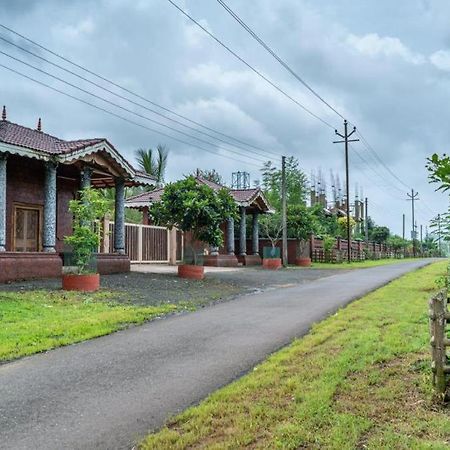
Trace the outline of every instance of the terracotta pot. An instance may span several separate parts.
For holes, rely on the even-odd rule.
[[[204,267],[202,266],[184,264],[178,266],[178,276],[182,278],[201,280],[204,278]]]
[[[303,267],[307,267],[311,266],[311,258],[307,257],[298,257],[300,258],[296,258],[296,265],[299,266]]]
[[[93,292],[98,290],[100,286],[100,275],[97,273],[93,274],[62,274],[62,289],[69,291],[76,291]]]
[[[274,270],[280,269],[282,267],[282,263],[281,258],[264,258],[263,261],[263,267],[267,269]]]

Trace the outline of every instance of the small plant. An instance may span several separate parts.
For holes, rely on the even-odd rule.
[[[330,262],[332,258],[332,252],[336,242],[336,238],[330,235],[324,235],[323,238],[323,244],[325,260],[326,262]]]
[[[83,274],[89,272],[88,268],[92,259],[92,256],[95,252],[99,244],[101,231],[101,224],[95,222],[102,218],[108,211],[108,203],[99,192],[90,188],[80,190],[80,198],[69,201],[69,209],[73,216],[73,230],[72,235],[64,237],[64,242],[71,246],[73,251],[74,262],[78,270],[78,274]]]
[[[283,229],[281,216],[278,212],[274,214],[268,214],[261,217],[260,222],[260,228],[263,235],[270,241],[272,249],[272,254],[275,255],[275,249],[277,245],[280,241],[282,236],[282,231]]]

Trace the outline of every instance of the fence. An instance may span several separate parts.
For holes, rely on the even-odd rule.
[[[176,229],[169,230],[168,228],[158,226],[127,223],[125,225],[125,253],[129,256],[131,263],[169,263],[174,264],[183,259],[184,253],[183,249],[184,245],[184,237],[182,232]],[[108,253],[113,249],[114,237],[114,223],[110,221],[104,221],[103,228],[105,231],[99,251],[103,253]]]
[[[441,290],[438,294],[431,298],[429,303],[430,311],[429,311],[432,357],[433,384],[438,392],[445,397],[448,388],[450,387],[448,381],[450,370],[450,362],[445,348],[450,346],[450,340],[447,335],[447,324],[450,323],[450,313],[448,310],[448,295],[447,290]]]

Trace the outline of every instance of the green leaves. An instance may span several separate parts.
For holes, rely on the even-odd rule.
[[[439,183],[439,187],[436,189],[439,190],[446,191],[450,189],[450,157],[445,154],[439,156],[436,152],[429,158],[427,158],[427,162],[426,167],[429,172],[429,179],[431,183]]]
[[[150,213],[156,223],[170,228],[176,227],[185,232],[192,231],[194,239],[207,243],[215,248],[223,244],[223,236],[220,226],[227,218],[237,218],[237,207],[226,188],[216,191],[205,185],[199,184],[193,176],[189,176],[184,179],[166,186],[160,202],[155,203],[152,207]]]

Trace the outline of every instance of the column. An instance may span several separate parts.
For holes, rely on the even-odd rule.
[[[0,252],[4,252],[6,249],[6,190],[7,168],[7,154],[0,154]]]
[[[47,162],[45,170],[44,193],[43,226],[43,248],[44,252],[56,252],[56,216],[57,206],[56,202],[57,194],[57,188],[56,184],[57,164],[52,162]]]
[[[92,170],[89,166],[85,166],[81,172],[80,175],[80,188],[83,189],[91,187],[91,182]]]
[[[239,254],[243,256],[247,255],[246,254],[246,212],[245,207],[241,206],[240,209],[240,250]]]
[[[254,212],[252,218],[252,249],[253,255],[259,256],[259,225],[258,220],[259,214],[258,212]]]
[[[115,181],[115,210],[114,233],[114,251],[121,254],[125,254],[125,208],[124,204],[125,198],[125,184],[124,179],[118,177]]]
[[[234,219],[232,218],[228,218],[227,221],[227,251],[228,255],[235,255],[235,240],[234,223]]]

